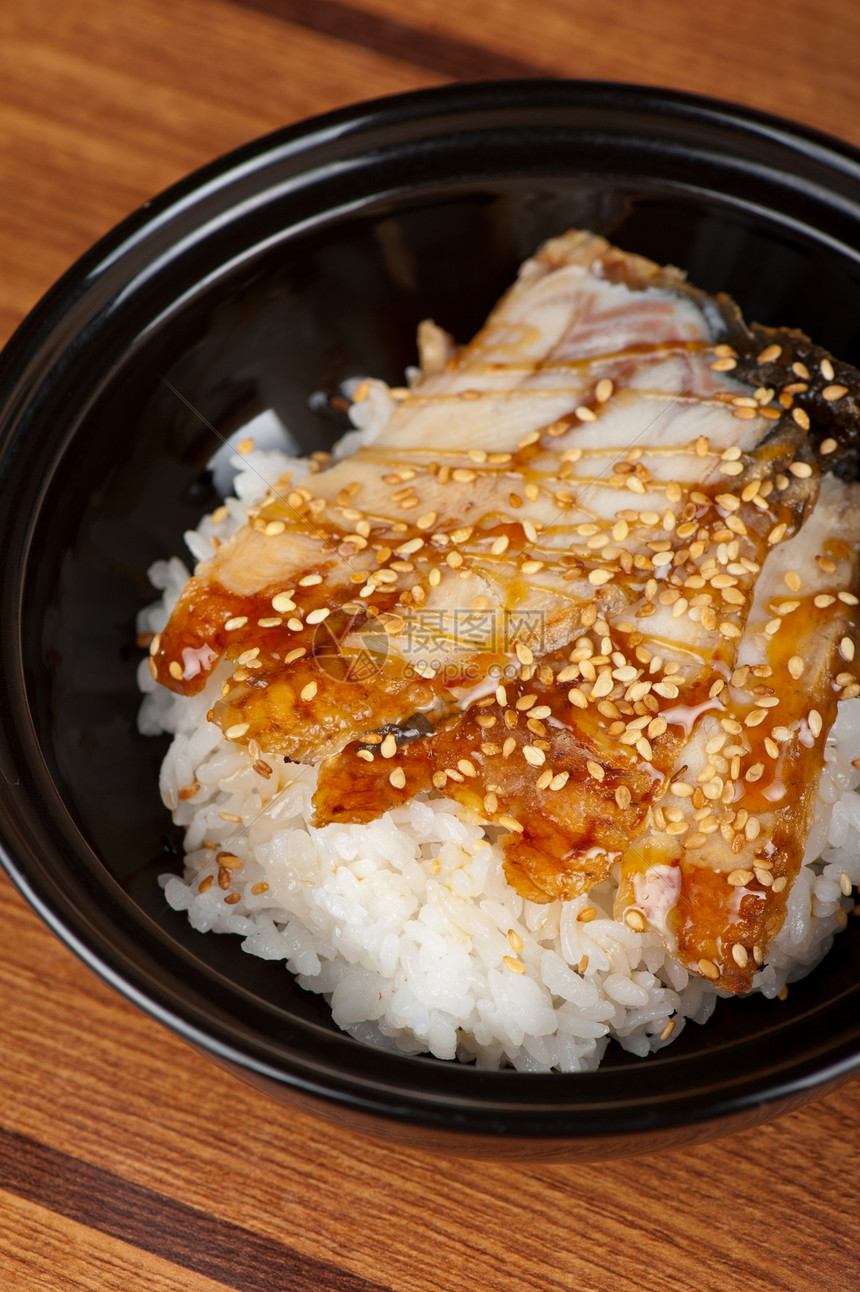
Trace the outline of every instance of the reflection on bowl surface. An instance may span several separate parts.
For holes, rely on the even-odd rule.
[[[465,340],[539,241],[572,226],[591,228],[627,249],[682,267],[701,288],[731,293],[750,320],[798,326],[841,358],[860,365],[860,163],[849,149],[770,119],[672,93],[594,83],[520,82],[445,88],[353,108],[261,140],[184,181],[125,222],[67,274],[23,325],[0,360],[0,480],[5,493],[0,641],[0,769],[10,786],[0,806],[0,830],[9,873],[61,937],[135,1001],[266,1091],[354,1127],[416,1146],[481,1155],[597,1158],[689,1143],[768,1117],[840,1082],[860,1061],[856,932],[849,929],[819,969],[781,1005],[754,998],[720,1005],[708,1028],[690,1027],[674,1048],[643,1062],[615,1052],[595,1074],[531,1076],[377,1053],[337,1031],[323,1001],[298,989],[282,968],[242,954],[238,939],[199,936],[165,906],[155,876],[177,862],[181,843],[157,795],[161,744],[136,733],[134,615],[152,596],[145,572],[154,560],[182,551],[182,536],[215,501],[227,441],[255,427],[289,427],[291,452],[328,448],[345,427],[324,396],[357,372],[399,383],[414,354],[415,326],[428,315]]]

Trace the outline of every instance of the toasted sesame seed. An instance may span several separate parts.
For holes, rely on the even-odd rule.
[[[512,950],[518,955],[524,950],[524,943],[522,938],[518,932],[511,927],[507,934],[507,938]]]
[[[506,815],[498,817],[498,823],[507,828],[518,833],[524,833],[524,826],[516,819]]]
[[[598,403],[603,404],[611,397],[614,388],[612,380],[608,378],[603,378],[596,383],[594,395]]]
[[[388,733],[380,744],[379,751],[384,758],[389,759],[397,753],[397,743],[393,733]]]
[[[405,788],[406,782],[405,770],[401,767],[397,767],[389,775],[389,782],[394,788],[399,789]]]
[[[472,778],[477,777],[477,771],[473,763],[469,759],[459,759],[457,764],[458,770],[465,776]]]
[[[541,766],[545,763],[546,759],[544,751],[532,745],[524,745],[522,751],[525,758],[528,763],[533,766]]]
[[[577,915],[577,919],[579,922],[588,923],[592,921],[596,918],[597,914],[596,910],[592,907],[586,907]]]
[[[565,771],[555,774],[549,784],[549,788],[554,792],[561,790],[567,782],[569,778],[569,772]]]
[[[312,680],[303,687],[300,693],[300,698],[304,701],[309,701],[313,699],[317,693],[318,685],[316,681]]]
[[[177,680],[182,680],[184,676],[183,666],[179,662],[174,660],[169,663],[168,670],[170,676]]]
[[[215,861],[229,871],[237,870],[244,864],[238,856],[227,851],[219,851],[216,855]]]
[[[591,409],[586,406],[578,406],[575,410],[575,416],[581,421],[588,422],[592,422],[597,420],[596,414]]]
[[[716,360],[709,365],[710,369],[717,372],[727,372],[732,370],[737,367],[737,359],[730,357],[724,357]]]
[[[523,643],[518,640],[515,644],[515,653],[520,663],[524,665],[531,665],[534,661],[534,657],[532,651]]]
[[[614,684],[610,670],[608,668],[604,668],[597,677],[593,684],[591,693],[592,699],[601,699],[611,694]],[[586,665],[591,662],[584,661],[582,667],[583,674],[587,675]]]
[[[849,637],[845,636],[840,640],[839,649],[842,656],[846,661],[852,661],[855,657],[855,646],[853,640]]]
[[[814,738],[816,738],[820,735],[823,728],[823,722],[820,714],[816,709],[811,709],[807,717],[808,726]]]
[[[756,362],[759,364],[764,364],[776,361],[782,353],[782,347],[776,344],[771,344],[758,354]]]
[[[836,599],[832,594],[819,594],[814,597],[813,604],[818,608],[825,608],[835,603]]]
[[[246,722],[231,725],[224,732],[225,736],[228,740],[235,741],[240,740],[250,728],[250,723]]]
[[[831,402],[838,400],[848,393],[848,388],[842,384],[827,385],[822,391],[822,396],[826,401]]]
[[[718,967],[712,960],[705,958],[701,958],[698,962],[698,969],[702,975],[712,980],[717,980],[720,976]]]
[[[292,598],[291,593],[284,592],[276,594],[272,599],[271,604],[273,609],[280,614],[291,612],[296,610],[296,605]]]
[[[746,948],[740,943],[735,943],[732,948],[732,956],[736,963],[741,968],[746,968],[749,960],[749,956]]]
[[[792,410],[792,418],[803,430],[808,430],[810,426],[810,420],[808,414],[800,406],[795,406]]]
[[[509,545],[509,537],[505,535],[496,539],[493,543],[491,549],[491,553],[494,555],[500,555],[505,552]]]
[[[357,757],[366,762],[374,762],[374,755],[370,750],[362,749],[357,750]]]
[[[519,975],[523,975],[526,971],[525,966],[521,961],[509,955],[504,955],[503,960],[506,967],[512,972]]]

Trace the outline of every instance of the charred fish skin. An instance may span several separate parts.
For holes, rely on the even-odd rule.
[[[748,717],[780,703],[780,765],[788,773],[813,708],[794,714],[776,689],[798,691],[788,660],[754,657],[743,685],[741,650],[769,641],[766,625],[791,621],[786,602],[831,598],[811,619],[824,629],[815,673],[821,738],[799,764],[814,784],[837,695],[854,694],[853,663],[835,655],[857,632],[849,602],[857,583],[856,561],[818,552],[834,568],[809,596],[773,591],[753,642],[746,628],[771,559],[818,515],[823,481],[849,478],[856,462],[858,376],[793,331],[747,327],[733,303],[690,287],[679,271],[618,250],[596,236],[575,230],[548,243],[530,260],[472,342],[460,349],[428,322],[420,338],[424,371],[411,387],[393,393],[370,381],[356,390],[356,420],[374,403],[386,415],[383,432],[353,455],[277,484],[240,532],[198,569],[152,655],[152,675],[178,692],[199,690],[220,657],[233,668],[210,715],[229,739],[319,766],[316,821],[366,821],[420,792],[445,793],[487,824],[504,829],[508,881],[532,902],[574,897],[622,865],[618,913],[651,922],[683,962],[730,992],[744,991],[781,920],[811,799],[787,832],[751,790],[764,733]],[[376,640],[371,676],[358,668],[370,633]],[[729,876],[748,869],[753,887],[741,895]],[[539,616],[539,634],[519,629],[527,612]],[[853,506],[852,485],[842,484],[841,505]]]
[[[736,333],[731,343],[737,350],[737,378],[754,388],[773,389],[786,417],[795,421],[807,434],[809,455],[826,460],[826,469],[848,484],[860,478],[860,390],[857,371],[814,344],[799,330],[752,325],[746,338]]]

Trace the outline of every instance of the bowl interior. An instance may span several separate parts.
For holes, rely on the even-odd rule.
[[[483,124],[426,109],[418,115],[432,150],[389,111],[383,139],[363,140],[348,131],[300,141],[259,146],[233,167],[164,200],[71,275],[12,346],[4,377],[6,485],[19,500],[3,522],[6,541],[19,555],[7,577],[22,612],[20,639],[3,638],[6,664],[12,720],[7,751],[31,798],[29,827],[37,842],[10,849],[12,870],[59,930],[124,989],[211,1049],[240,1055],[274,1075],[302,1065],[302,1080],[337,1099],[388,1100],[411,1084],[415,1100],[461,1100],[497,1105],[516,1088],[531,1111],[511,1118],[521,1133],[547,1134],[546,1109],[572,1108],[571,1133],[587,1134],[576,1118],[619,1099],[671,1122],[671,1101],[695,1085],[702,1099],[677,1118],[691,1120],[737,1097],[738,1063],[760,1074],[750,1098],[761,1102],[777,1089],[761,1073],[797,1053],[801,1033],[811,1071],[857,993],[858,920],[819,969],[780,1003],[754,998],[720,1005],[707,1028],[693,1026],[658,1059],[634,1060],[612,1045],[599,1077],[497,1078],[436,1062],[372,1054],[335,1030],[323,1001],[297,988],[284,968],[242,954],[238,938],[196,935],[164,902],[155,878],[181,866],[181,840],[157,794],[158,768],[166,743],[137,733],[135,615],[153,596],[145,573],[154,560],[185,552],[182,537],[216,501],[229,451],[253,419],[271,409],[286,428],[283,446],[303,452],[329,447],[347,426],[334,398],[346,378],[368,373],[398,384],[415,356],[415,326],[430,316],[464,342],[540,240],[577,225],[602,233],[623,247],[684,268],[697,286],[733,295],[750,321],[798,326],[839,356],[860,366],[860,259],[845,238],[845,202],[778,184],[789,154],[773,143],[772,167],[756,183],[744,169],[739,130],[729,117],[702,157],[702,121],[691,123],[684,165],[643,120],[631,94],[625,121],[605,120],[603,146],[583,126],[581,101],[567,101],[562,138],[534,144],[534,127],[499,120],[503,101],[483,88]],[[295,174],[314,179],[296,194]]]

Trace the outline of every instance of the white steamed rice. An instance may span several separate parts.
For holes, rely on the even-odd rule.
[[[161,769],[160,791],[177,824],[185,828],[185,875],[161,876],[166,901],[200,931],[240,935],[245,952],[283,963],[303,987],[326,996],[336,1023],[359,1040],[385,1048],[526,1071],[583,1071],[597,1068],[610,1038],[640,1057],[678,1038],[687,1020],[705,1022],[719,993],[668,956],[656,932],[637,932],[612,918],[614,883],[609,881],[576,900],[539,905],[525,901],[504,881],[501,850],[462,806],[441,796],[421,796],[367,825],[309,826],[315,770],[272,758],[275,773],[266,781],[255,772],[247,749],[230,742],[206,718],[230,666],[220,665],[198,697],[179,697],[156,685],[142,662],[140,731],[174,737]],[[842,887],[860,882],[860,778],[851,761],[860,754],[860,697],[842,702],[828,745],[817,814],[802,868],[789,897],[786,921],[753,985],[768,998],[810,970],[825,954],[852,903]],[[207,517],[186,539],[195,560],[210,556],[212,535],[224,540],[245,522],[245,511],[287,468],[303,475],[302,466],[279,452],[255,450],[236,461],[235,497],[227,500],[227,516],[214,526]],[[149,575],[163,597],[140,615],[139,632],[161,631],[189,575],[177,558],[155,564]],[[201,881],[216,873],[215,849],[233,853],[243,864],[231,874],[232,905],[216,882],[200,892]],[[356,409],[364,417],[385,418],[386,389],[374,381],[372,396]],[[505,965],[512,937],[526,973],[512,973]],[[346,452],[372,434],[368,425],[347,437]],[[584,924],[576,916],[588,905],[598,917]],[[180,798],[180,790],[197,782],[193,798]]]

